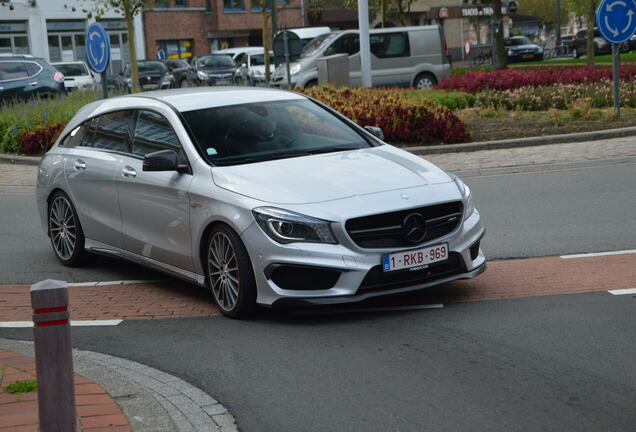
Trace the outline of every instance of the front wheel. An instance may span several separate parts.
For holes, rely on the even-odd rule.
[[[62,192],[58,192],[51,198],[48,212],[49,234],[54,251],[58,259],[66,266],[76,266],[82,263],[88,254],[84,248],[84,234],[77,213],[68,196]]]
[[[579,58],[580,54],[579,56],[578,50],[575,46],[572,51],[572,54],[573,58]]]
[[[421,73],[415,80],[415,84],[414,86],[418,89],[429,89],[433,87],[437,82],[436,78],[432,75],[428,73]]]
[[[219,225],[213,229],[208,237],[206,253],[206,281],[212,292],[213,297],[222,314],[232,318],[240,318],[249,316],[254,312],[256,304],[256,284],[250,259],[246,249],[240,238],[232,229],[225,225]]]

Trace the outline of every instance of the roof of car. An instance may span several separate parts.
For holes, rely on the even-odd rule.
[[[175,107],[178,111],[183,112],[199,109],[241,104],[287,100],[302,100],[305,96],[292,92],[275,89],[247,87],[194,87],[192,88],[176,89],[147,92],[139,94],[133,94],[123,97],[133,97],[137,96],[153,98],[167,103]]]

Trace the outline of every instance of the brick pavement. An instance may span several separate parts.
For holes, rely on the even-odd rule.
[[[589,292],[631,288],[636,288],[636,254],[629,254],[579,258],[565,260],[558,257],[520,259],[491,262],[487,271],[475,279],[454,282],[431,288],[404,299],[407,303],[447,303]],[[71,318],[75,320],[108,319],[132,319],[205,317],[219,315],[207,290],[176,280],[160,283],[154,283],[89,287],[70,287]],[[0,315],[3,321],[29,321],[31,317],[29,285],[0,285]]]
[[[486,150],[471,152],[448,153],[424,156],[430,161],[445,169],[452,171],[470,170],[556,163],[575,162],[616,158],[630,156],[636,156],[636,137],[624,137],[606,140],[538,146],[509,149]],[[0,186],[31,186],[35,185],[37,166],[0,164]]]
[[[36,380],[35,358],[0,349],[0,432],[38,432],[38,407],[37,392],[19,394],[5,392],[6,386],[19,380]],[[76,408],[78,419],[78,432],[131,432],[128,421],[118,405],[101,386],[79,375],[75,375]]]

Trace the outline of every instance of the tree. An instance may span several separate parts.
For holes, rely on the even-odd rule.
[[[142,9],[147,1],[143,0],[92,0],[93,6],[88,9],[82,10],[87,14],[88,18],[94,17],[98,19],[104,15],[108,11],[113,11],[123,16],[126,23],[128,36],[128,50],[130,57],[132,86],[134,90],[138,89],[139,84],[138,75],[137,58],[135,42],[135,37],[134,18]]]
[[[264,58],[265,76],[266,82],[270,82],[270,59],[269,55],[270,47],[270,35],[268,9],[271,13],[271,6],[276,6],[276,0],[252,0],[252,8],[261,8],[262,23],[262,34],[264,53]]]
[[[522,14],[535,16],[540,18],[543,23],[550,29],[556,28],[556,0],[519,0],[518,3]],[[567,24],[568,18],[568,13],[570,10],[569,4],[565,0],[561,0],[561,25]]]
[[[587,43],[586,47],[587,59],[587,66],[593,67],[595,63],[594,53],[595,51],[594,36],[595,18],[596,11],[599,1],[597,0],[569,0],[570,6],[575,13],[580,16],[584,15],[586,17],[587,27]]]

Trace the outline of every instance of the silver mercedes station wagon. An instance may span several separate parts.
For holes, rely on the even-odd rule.
[[[362,128],[330,108],[300,94],[276,89],[230,88],[197,88],[151,92],[97,101],[81,108],[40,163],[36,196],[42,224],[61,263],[71,266],[80,264],[89,252],[125,258],[209,288],[221,312],[230,317],[247,316],[257,305],[295,307],[355,302],[376,296],[403,293],[454,280],[474,277],[485,270],[486,260],[479,243],[485,233],[469,188],[460,180],[423,159],[383,142],[380,129]]]

